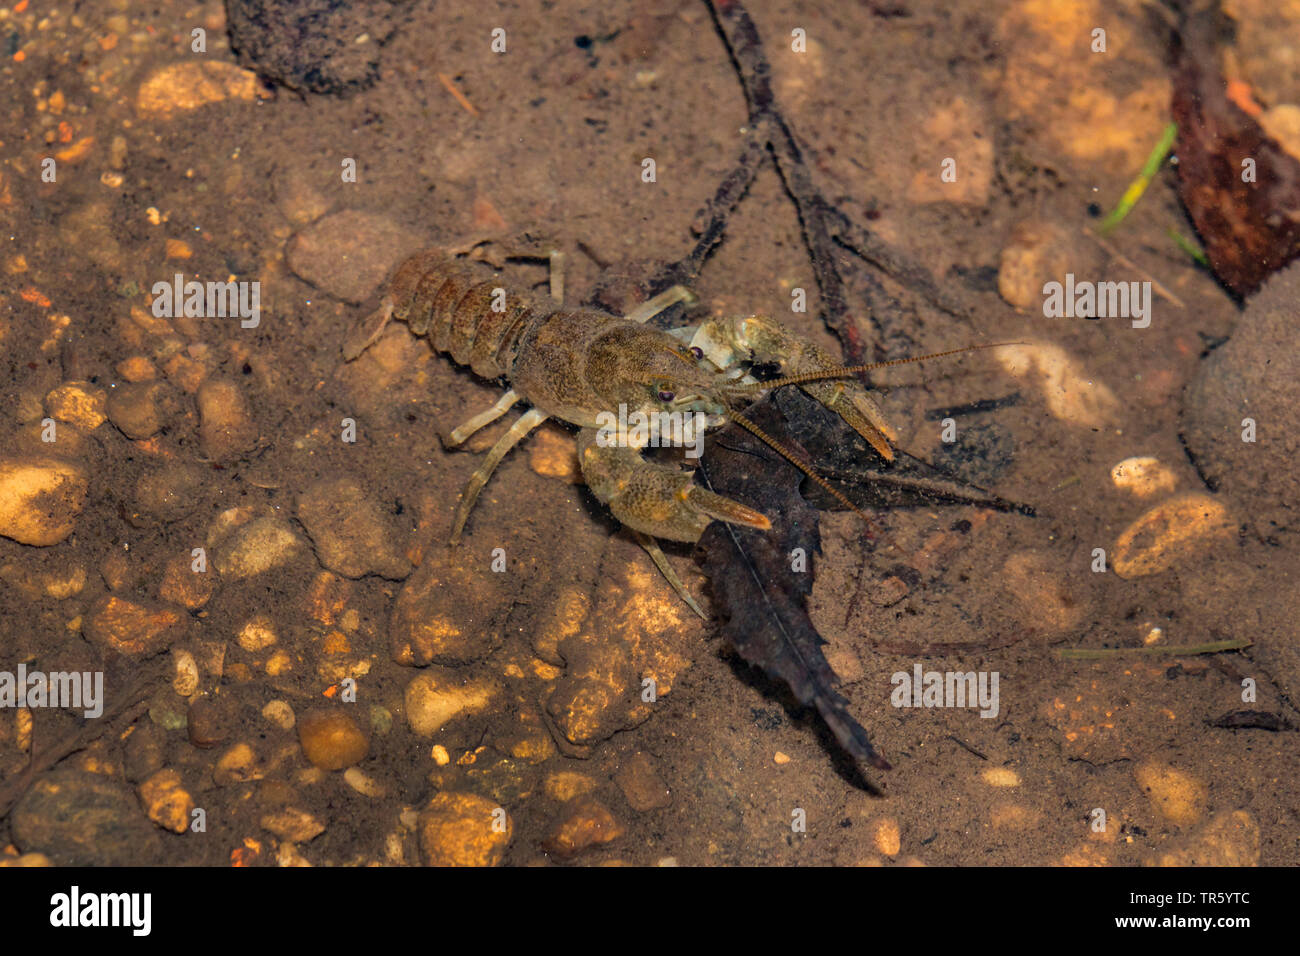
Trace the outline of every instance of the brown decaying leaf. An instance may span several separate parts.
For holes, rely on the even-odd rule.
[[[1030,516],[1036,515],[1031,506],[1007,500],[958,478],[902,449],[895,449],[895,460],[888,464],[856,433],[831,412],[797,389],[786,389],[776,394],[775,402],[821,476],[861,509],[879,509],[949,505],[973,505]],[[804,490],[813,504],[821,510],[837,510],[841,505],[814,484],[807,482]]]
[[[1300,163],[1269,137],[1253,118],[1228,99],[1226,83],[1216,63],[1213,12],[1204,10],[1191,16],[1182,28],[1178,52],[1172,110],[1179,129],[1176,145],[1179,175],[1179,195],[1197,229],[1214,272],[1227,287],[1244,298],[1258,289],[1266,277],[1300,255]],[[1255,182],[1242,181],[1244,160],[1254,160]]]
[[[713,522],[700,539],[697,557],[709,578],[715,606],[723,622],[719,633],[747,662],[788,686],[800,703],[815,707],[845,752],[861,765],[887,769],[889,764],[876,752],[864,728],[847,712],[848,701],[837,692],[838,680],[821,652],[823,640],[805,609],[817,569],[811,559],[821,551],[817,511],[799,492],[805,475],[748,431],[732,426],[708,444],[698,479],[715,491],[762,511],[773,523],[769,532]],[[1002,499],[947,475],[927,463],[900,453],[894,463],[886,464],[843,421],[797,389],[785,389],[747,409],[746,416],[783,445],[803,454],[853,502],[867,508],[972,504],[1031,515],[1033,509]],[[801,548],[809,560],[806,571],[793,570],[792,553]],[[830,508],[839,504],[821,493]]]
[[[715,605],[723,620],[720,633],[747,662],[786,684],[799,702],[816,708],[844,750],[861,764],[889,770],[889,764],[875,751],[864,728],[847,711],[848,702],[837,690],[838,681],[820,649],[825,642],[813,626],[805,606],[813,581],[813,556],[821,551],[817,512],[797,492],[803,474],[749,433],[733,426],[709,444],[699,476],[714,490],[760,510],[772,520],[771,531],[758,531],[714,521],[700,538],[699,560],[709,576]],[[751,407],[747,415],[765,431],[786,442],[784,418],[768,399]],[[793,571],[791,554],[799,547],[808,558],[807,571]]]

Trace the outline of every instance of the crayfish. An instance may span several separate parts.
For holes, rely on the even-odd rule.
[[[667,561],[655,539],[694,543],[713,519],[767,531],[772,525],[763,513],[698,485],[689,470],[643,457],[648,446],[697,444],[704,430],[732,421],[756,434],[851,509],[862,513],[796,455],[743,416],[743,407],[767,390],[794,384],[844,420],[889,462],[898,436],[865,386],[852,377],[860,372],[964,352],[969,348],[868,365],[843,366],[769,316],[710,318],[696,325],[665,332],[644,323],[676,303],[694,304],[694,294],[676,285],[620,318],[591,308],[566,309],[558,300],[554,275],[551,300],[508,289],[481,264],[433,249],[408,258],[394,270],[378,308],[354,329],[344,344],[344,357],[352,361],[374,342],[391,319],[403,320],[414,334],[487,380],[502,380],[510,387],[496,404],[455,428],[445,442],[457,446],[522,402],[530,406],[494,444],[461,493],[450,537],[454,545],[460,538],[476,498],[504,456],[548,417],[578,427],[578,457],[585,484],[623,525],[634,531],[668,581],[698,615],[705,616]],[[754,371],[775,372],[774,377],[759,381]]]

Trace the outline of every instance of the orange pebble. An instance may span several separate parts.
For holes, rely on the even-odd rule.
[[[193,256],[191,248],[186,242],[182,240],[168,238],[165,243],[165,254],[167,259],[187,259]]]
[[[94,142],[94,136],[83,138],[65,149],[58,151],[54,156],[61,162],[77,162],[89,154]]]
[[[21,298],[28,302],[34,303],[44,308],[48,308],[52,304],[50,300],[34,287],[28,287],[21,290],[20,294]]]
[[[1250,116],[1257,117],[1263,112],[1262,108],[1255,100],[1249,84],[1239,79],[1235,79],[1228,82],[1226,92],[1227,98]]]

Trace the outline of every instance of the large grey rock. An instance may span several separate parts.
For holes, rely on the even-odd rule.
[[[1300,355],[1300,266],[1300,262],[1274,275],[1249,303],[1229,341],[1210,354],[1185,393],[1183,437],[1200,471],[1212,488],[1226,495],[1261,535],[1272,535],[1280,529],[1300,531]],[[1244,419],[1254,420],[1256,441],[1243,441]]]

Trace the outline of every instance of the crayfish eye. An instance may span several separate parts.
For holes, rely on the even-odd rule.
[[[696,359],[702,359],[704,356],[704,352],[702,348],[697,346],[692,346],[690,349],[691,353],[695,356]]]
[[[661,402],[671,402],[675,396],[675,392],[667,389],[660,389],[658,392],[658,397]]]

